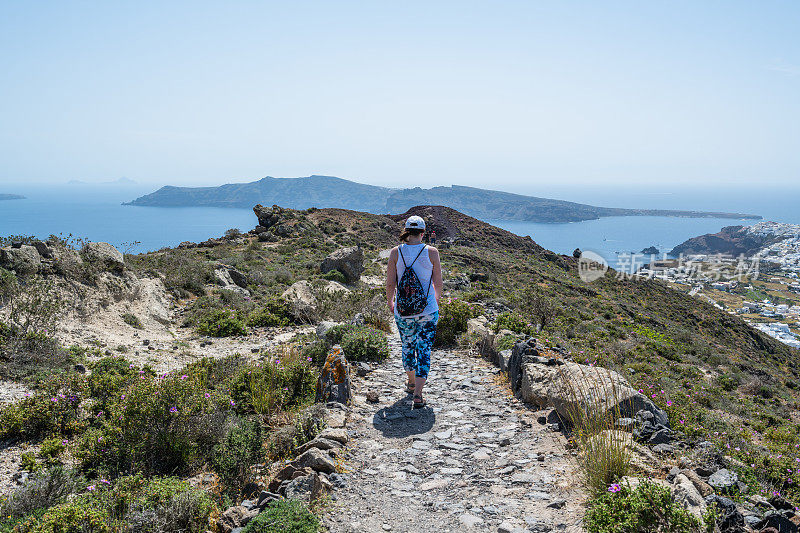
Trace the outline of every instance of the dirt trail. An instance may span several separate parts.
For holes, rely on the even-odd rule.
[[[565,438],[536,420],[547,412],[535,412],[512,397],[495,368],[483,360],[460,351],[433,351],[431,377],[426,388],[428,407],[413,411],[409,397],[405,396],[399,341],[396,332],[390,338],[391,355],[389,360],[355,384],[355,400],[349,426],[353,438],[345,465],[349,472],[347,485],[333,493],[333,499],[324,519],[331,532],[427,532],[484,531],[517,532],[581,531],[583,496],[576,481],[574,461],[565,449]],[[365,395],[368,390],[378,391],[381,400],[376,404],[366,403]]]

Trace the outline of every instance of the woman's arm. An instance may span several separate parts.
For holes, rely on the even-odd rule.
[[[398,257],[397,246],[391,250],[388,262],[386,276],[386,295],[387,303],[392,314],[394,313],[394,300],[397,283],[397,269],[396,265]]]
[[[433,247],[429,247],[429,257],[433,266],[432,281],[435,291],[436,302],[438,303],[442,295],[443,289],[443,281],[439,251]]]

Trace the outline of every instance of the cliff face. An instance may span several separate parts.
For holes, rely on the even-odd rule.
[[[741,255],[750,256],[760,249],[774,241],[775,238],[747,233],[745,226],[729,226],[723,228],[720,232],[713,234],[707,234],[689,239],[671,250],[670,255],[677,256],[681,254],[688,255],[700,254],[711,255],[721,254],[736,257]]]

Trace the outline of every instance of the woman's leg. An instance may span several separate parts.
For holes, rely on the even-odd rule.
[[[402,361],[403,367],[407,374],[408,378],[408,384],[415,383],[416,365],[416,359],[415,355],[416,347],[415,339],[416,325],[412,319],[406,319],[399,317],[395,317],[402,344]]]
[[[428,377],[430,366],[430,360],[436,328],[438,320],[438,312],[421,317],[417,321],[416,348],[416,379],[415,396],[420,396]]]

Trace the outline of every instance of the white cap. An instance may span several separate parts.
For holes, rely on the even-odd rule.
[[[423,218],[415,215],[408,218],[405,223],[405,229],[420,229],[424,230],[426,226],[425,227],[425,222]]]

